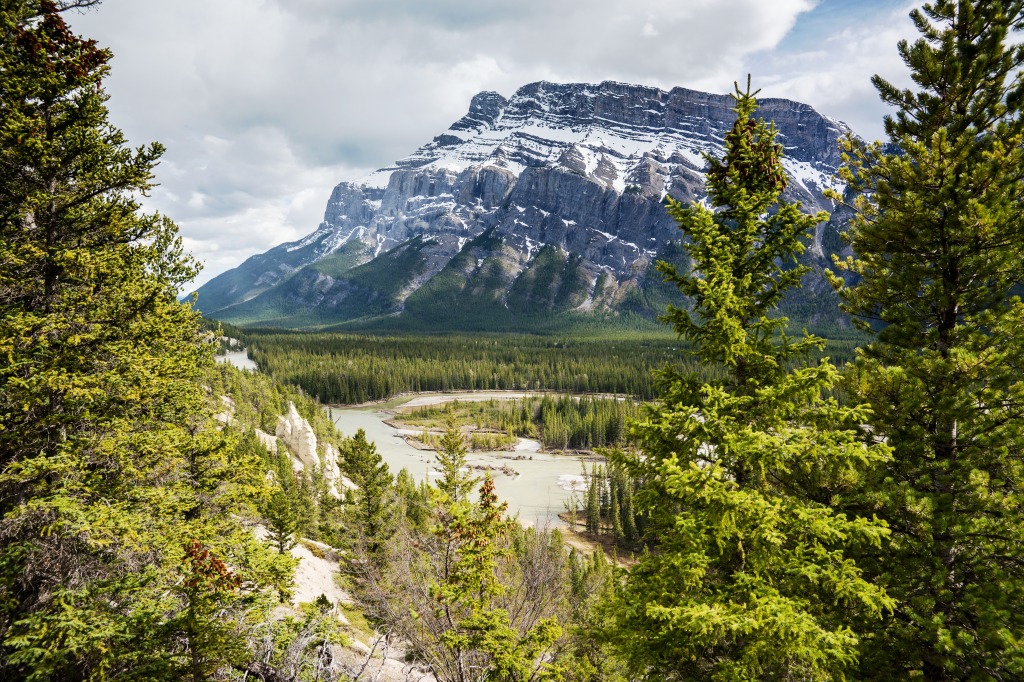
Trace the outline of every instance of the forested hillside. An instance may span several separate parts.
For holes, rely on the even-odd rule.
[[[71,33],[58,11],[66,6],[43,1],[4,3],[0,15],[0,331],[0,643],[0,677],[11,680],[138,679],[208,679],[234,664],[246,664],[244,633],[272,607],[277,560],[246,526],[266,486],[258,462],[216,427],[201,381],[215,350],[200,331],[198,314],[176,300],[177,291],[196,274],[196,264],[184,254],[173,223],[163,216],[142,214],[136,197],[152,186],[152,169],[163,150],[158,143],[133,149],[109,121],[102,84],[111,53]]]
[[[284,382],[297,384],[325,403],[347,404],[386,399],[405,392],[477,390],[540,390],[557,392],[623,394],[639,399],[650,399],[657,395],[657,372],[669,364],[710,379],[723,374],[720,366],[686,356],[687,341],[672,336],[637,334],[581,336],[473,335],[415,336],[382,336],[329,333],[304,333],[250,330],[243,332],[252,357],[262,369]],[[848,332],[844,338],[830,339],[824,350],[813,350],[816,357],[826,354],[841,363],[852,359],[855,346],[866,337],[862,332]]]
[[[170,219],[141,210],[162,147],[133,147],[109,120],[103,83],[112,54],[69,30],[61,14],[93,0],[21,0],[0,4],[0,680],[376,680],[623,682],[627,680],[1011,680],[1024,678],[1024,307],[1019,297],[1024,245],[1024,1],[940,0],[912,13],[922,38],[898,46],[917,90],[901,90],[878,76],[874,84],[896,113],[886,121],[887,144],[844,140],[846,193],[831,199],[851,202],[850,258],[837,261],[830,282],[863,335],[832,347],[815,335],[789,332],[784,303],[807,274],[800,257],[822,219],[786,198],[785,152],[748,83],[734,93],[735,119],[707,167],[707,203],[667,201],[693,268],[657,265],[678,296],[664,313],[673,337],[574,339],[547,337],[380,337],[243,332],[264,374],[214,364],[220,330],[176,294],[197,272]],[[589,438],[609,460],[585,470],[586,497],[566,512],[618,556],[573,551],[559,529],[525,528],[509,517],[491,479],[472,476],[461,418],[564,441]],[[605,398],[542,397],[511,404],[409,413],[437,430],[434,474],[418,484],[407,471],[392,472],[365,433],[339,434],[316,397],[343,402],[387,397],[399,390],[501,388],[628,393],[653,399],[644,407]],[[327,575],[317,596],[302,579],[314,559]]]
[[[379,542],[374,510],[405,508],[422,536],[431,537],[435,515],[478,518],[464,493],[473,482],[454,469],[448,477],[463,491],[455,502],[375,468],[372,443],[336,434],[321,408],[298,390],[212,362],[218,343],[177,290],[196,273],[169,219],[142,213],[136,198],[150,187],[160,145],[132,149],[108,120],[102,83],[111,54],[69,32],[60,12],[79,3],[39,2],[6,4],[0,11],[0,114],[0,350],[0,600],[0,678],[7,680],[85,680],[342,679],[368,670],[369,656],[343,647],[357,636],[375,645],[374,630],[356,609],[344,617],[329,599],[292,607],[296,543],[321,539],[359,559],[355,549]],[[496,501],[476,523],[492,524],[490,558],[480,568],[502,570],[502,583],[511,585],[518,570],[524,591],[542,583],[548,592],[544,613],[510,615],[499,634],[507,637],[521,628],[540,637],[522,652],[491,645],[473,660],[499,660],[519,671],[539,664],[542,655],[571,641],[567,628],[577,620],[609,569],[566,553],[556,535],[522,531],[499,519]],[[331,495],[326,467],[304,466],[276,434],[305,425],[322,456],[334,450],[357,489]],[[541,583],[516,567],[555,567]],[[462,598],[453,590],[449,614],[461,607]],[[492,576],[487,601],[501,592]],[[550,558],[542,565],[534,561],[535,550]],[[281,419],[296,410],[284,431]],[[388,659],[401,674],[404,662]]]

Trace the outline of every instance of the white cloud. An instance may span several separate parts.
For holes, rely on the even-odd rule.
[[[327,197],[339,178],[357,175],[366,171],[342,164],[310,164],[300,158],[279,129],[252,126],[230,139],[207,135],[187,140],[180,153],[168,156],[157,169],[158,186],[153,191],[147,205],[172,217],[180,226],[186,247],[205,264],[205,279],[236,265],[249,256],[263,251],[277,243],[299,239],[317,226],[322,218]]]
[[[632,0],[525,0],[497,3],[462,0],[107,0],[94,11],[69,17],[73,27],[114,50],[113,72],[108,82],[112,117],[135,145],[157,139],[169,147],[148,205],[176,219],[189,248],[208,265],[199,283],[276,244],[306,235],[318,225],[332,186],[409,154],[466,112],[471,95],[486,89],[509,95],[520,86],[537,80],[586,81],[618,80],[668,88],[679,86],[724,92],[751,69],[770,93],[807,100],[828,114],[841,114],[830,102],[850,99],[852,112],[866,87],[851,82],[864,57],[855,43],[874,38],[885,44],[888,36],[854,36],[848,48],[836,43],[840,56],[801,63],[805,55],[766,57],[816,2],[812,0]]]
[[[905,88],[912,85],[908,72],[897,52],[897,42],[903,38],[913,39],[917,36],[908,15],[909,7],[904,4],[879,13],[870,21],[857,25],[837,26],[834,31],[815,40],[811,49],[765,53],[751,56],[748,63],[764,96],[783,97],[810,104],[823,113],[844,121],[857,133],[870,139],[882,138],[882,116],[885,111],[869,78],[876,74]]]

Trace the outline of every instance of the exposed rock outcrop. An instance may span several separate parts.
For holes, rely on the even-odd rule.
[[[325,481],[328,483],[330,493],[336,498],[340,498],[339,486],[343,485],[343,478],[340,472],[338,452],[330,443],[324,445],[325,452],[323,469]]]
[[[312,427],[298,412],[294,404],[290,401],[287,415],[279,417],[275,433],[277,438],[281,439],[298,461],[308,468],[317,468],[321,466],[320,458],[317,452],[317,439]]]
[[[318,450],[318,440],[310,423],[298,413],[294,403],[289,402],[288,413],[278,418],[275,436],[284,443],[293,456],[293,465],[296,470],[319,468],[329,485],[329,491],[335,498],[341,498],[338,486],[342,479],[338,464],[338,453],[332,445],[325,443],[324,450],[325,458],[321,460]]]
[[[722,138],[734,120],[732,97],[676,88],[669,91],[621,83],[557,84],[541,82],[521,87],[509,100],[491,91],[474,96],[466,115],[415,153],[357,182],[341,182],[332,193],[320,228],[303,240],[276,248],[199,289],[199,307],[224,320],[276,319],[291,324],[396,315],[429,319],[441,312],[522,315],[546,311],[619,309],[630,300],[629,291],[659,285],[661,278],[652,265],[680,234],[662,206],[666,195],[687,203],[704,198],[704,154],[722,155]],[[843,188],[834,175],[841,162],[837,141],[850,129],[806,105],[783,99],[764,99],[758,115],[774,121],[786,151],[784,165],[790,180],[784,197],[802,202],[808,211],[832,209],[822,190]],[[841,248],[841,217],[819,226],[806,258],[821,267]],[[530,277],[550,290],[556,260],[564,272],[558,282],[563,294],[523,299]],[[443,308],[431,307],[439,296],[449,301]]]
[[[228,396],[220,395],[220,401],[224,409],[220,412],[218,412],[213,415],[214,419],[226,425],[232,423],[236,407],[234,401]]]
[[[271,453],[276,452],[277,448],[277,437],[266,432],[258,428],[257,427],[254,431],[261,444]]]

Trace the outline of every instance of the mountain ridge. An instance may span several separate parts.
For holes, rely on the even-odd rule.
[[[704,154],[721,155],[723,138],[733,119],[732,97],[679,88],[668,90],[614,82],[557,84],[542,81],[523,86],[509,99],[489,90],[473,96],[465,116],[408,156],[357,181],[339,182],[330,195],[322,224],[307,237],[255,256],[199,288],[199,307],[204,313],[233,323],[315,327],[390,318],[408,319],[411,326],[470,328],[484,316],[500,316],[517,329],[524,318],[572,312],[618,314],[627,310],[650,317],[661,312],[642,302],[663,287],[653,263],[667,255],[685,268],[680,250],[670,246],[680,235],[662,205],[666,195],[683,202],[704,200]],[[843,187],[833,176],[841,161],[837,140],[851,132],[845,124],[822,115],[806,104],[780,99],[764,99],[758,115],[775,122],[787,154],[783,165],[791,180],[784,198],[802,202],[808,211],[833,209],[821,191]],[[819,270],[841,246],[838,237],[843,215],[817,226],[806,259]],[[819,276],[810,287],[817,295],[825,291]],[[462,311],[445,322],[445,311]]]

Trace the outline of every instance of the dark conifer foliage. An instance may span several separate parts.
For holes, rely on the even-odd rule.
[[[857,276],[853,285],[840,290],[846,308],[877,334],[862,350],[850,376],[850,388],[873,407],[872,436],[889,442],[895,457],[864,485],[863,507],[885,518],[894,534],[883,555],[868,554],[862,562],[898,601],[897,609],[864,649],[864,677],[875,679],[921,675],[930,680],[1017,679],[1024,676],[1024,466],[1020,453],[1024,450],[1024,308],[1018,296],[1024,250],[1024,47],[1019,43],[1024,22],[1022,3],[1015,0],[941,0],[911,13],[921,38],[899,44],[899,52],[911,71],[916,88],[901,90],[878,76],[873,80],[883,100],[897,109],[885,122],[888,145],[861,146],[849,141],[848,183],[861,193],[849,240],[857,256],[838,265]]]
[[[853,428],[869,415],[862,407],[845,408],[825,397],[839,377],[829,361],[810,362],[807,354],[824,340],[807,335],[797,341],[784,335],[787,320],[777,314],[784,292],[798,285],[804,270],[794,263],[811,228],[825,217],[803,214],[799,205],[779,201],[785,182],[774,127],[753,117],[757,104],[749,90],[736,92],[736,121],[725,138],[725,158],[709,159],[708,190],[715,207],[670,203],[669,209],[685,234],[694,269],[685,275],[666,265],[663,271],[692,302],[692,309],[670,308],[666,318],[680,335],[692,342],[692,355],[704,363],[724,366],[724,377],[708,382],[695,373],[670,369],[662,374],[662,394],[646,418],[632,425],[632,436],[642,455],[624,460],[642,484],[636,502],[649,519],[648,538],[658,547],[632,568],[610,610],[610,635],[638,678],[666,680],[711,679],[838,679],[856,662],[858,634],[849,627],[860,617],[876,617],[892,605],[883,590],[863,579],[848,553],[860,546],[876,547],[887,531],[879,523],[838,512],[834,503],[857,482],[865,464],[885,457],[884,446],[863,447]]]
[[[637,512],[635,497],[637,490],[637,482],[626,469],[613,460],[608,466],[593,465],[588,475],[584,466],[584,477],[587,481],[586,501],[583,506],[585,530],[592,534],[610,536],[616,546],[626,554],[634,553],[642,548],[641,537],[646,524],[645,516]],[[622,460],[622,453],[616,453],[615,460]]]
[[[500,449],[503,444],[509,447],[520,437],[538,439],[547,450],[588,450],[609,446],[620,446],[626,443],[626,421],[640,415],[640,405],[627,399],[597,396],[542,395],[508,400],[466,401],[453,401],[445,404],[401,409],[397,417],[400,423],[411,428],[436,427],[438,421],[450,412],[460,424],[475,426],[478,430],[471,434],[471,445],[477,450]]]
[[[246,656],[239,633],[264,584],[267,553],[237,521],[262,488],[255,461],[217,433],[199,380],[215,349],[200,332],[198,314],[176,300],[177,290],[196,274],[195,262],[183,255],[174,224],[159,215],[141,215],[136,197],[149,189],[160,145],[132,149],[108,120],[103,87],[110,53],[70,32],[59,10],[92,3],[25,0],[0,5],[0,679],[201,679]]]
[[[327,403],[357,403],[388,398],[403,392],[462,390],[549,390],[579,393],[593,392],[630,394],[641,398],[653,396],[653,383],[650,373],[674,357],[675,340],[569,339],[522,336],[491,336],[479,335],[432,337],[401,336],[387,337],[320,333],[298,334],[262,332],[247,332],[253,360],[278,380],[303,386],[306,391]]]
[[[680,356],[679,350],[689,344],[664,334],[647,337],[635,336],[554,337],[517,335],[378,336],[334,333],[290,333],[251,329],[244,334],[252,357],[261,368],[283,383],[296,384],[325,403],[348,404],[387,399],[403,392],[473,390],[546,390],[558,392],[623,394],[647,401],[658,393],[652,372],[671,362],[708,380],[723,377],[721,366]],[[853,350],[862,336],[859,332],[829,341],[826,353],[838,362],[853,358]]]
[[[345,440],[340,448],[341,466],[356,487],[345,491],[346,503],[342,522],[350,543],[363,543],[362,553],[372,559],[378,558],[385,542],[394,533],[395,525],[394,479],[382,457],[377,451],[374,443],[368,442],[364,431],[360,428],[352,437]]]

